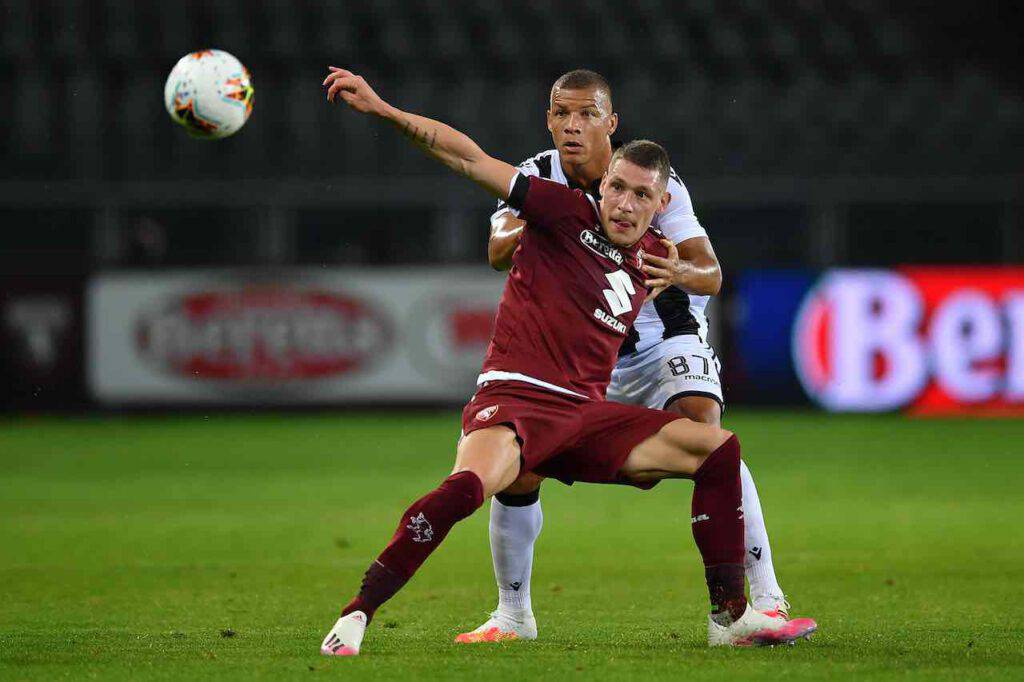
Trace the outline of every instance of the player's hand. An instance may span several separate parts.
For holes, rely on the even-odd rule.
[[[661,242],[667,247],[668,257],[664,258],[645,252],[643,256],[645,263],[641,268],[649,277],[644,284],[651,290],[645,300],[649,301],[656,297],[668,287],[678,283],[676,278],[681,278],[686,272],[685,264],[680,260],[676,245],[670,240],[662,238]]]
[[[326,96],[329,103],[339,98],[356,111],[378,115],[382,115],[387,109],[388,105],[377,94],[362,77],[342,68],[329,66],[330,72],[322,83],[327,90]]]

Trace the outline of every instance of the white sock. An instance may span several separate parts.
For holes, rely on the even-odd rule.
[[[499,610],[512,614],[532,614],[530,587],[534,545],[543,525],[543,514],[539,500],[526,506],[506,506],[494,497],[491,502],[489,532],[494,571],[499,591]]]
[[[758,601],[773,598],[781,598],[785,595],[778,583],[773,566],[771,549],[757,490],[750,472],[745,462],[741,461],[740,466],[743,511],[745,528],[745,571],[750,587],[751,602],[757,607]]]

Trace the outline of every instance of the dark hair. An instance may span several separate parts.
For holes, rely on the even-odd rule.
[[[552,92],[556,89],[581,89],[594,88],[605,93],[611,106],[612,96],[612,91],[609,83],[604,77],[595,71],[584,69],[578,69],[566,73],[559,77],[552,86]]]
[[[609,163],[609,167],[619,159],[624,159],[640,167],[658,172],[660,182],[662,186],[666,185],[671,171],[671,165],[667,151],[659,144],[649,140],[641,139],[631,141],[618,148],[613,154]]]

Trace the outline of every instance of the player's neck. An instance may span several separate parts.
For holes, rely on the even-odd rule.
[[[610,162],[612,151],[610,141],[603,145],[593,157],[584,164],[567,164],[563,159],[561,163],[563,172],[568,180],[577,186],[588,189],[596,182],[602,178]]]

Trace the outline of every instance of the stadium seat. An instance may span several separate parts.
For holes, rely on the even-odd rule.
[[[158,97],[127,92],[126,88],[163,77],[128,73],[141,64],[162,75],[188,50],[214,45],[235,53],[254,73],[257,112],[246,136],[266,142],[257,151],[230,144],[230,159],[279,159],[301,175],[352,169],[386,172],[397,167],[435,173],[424,159],[402,154],[387,141],[389,163],[378,160],[382,137],[364,120],[331,129],[331,155],[298,162],[295,155],[313,154],[334,114],[322,108],[315,83],[328,62],[351,66],[380,82],[385,92],[414,109],[448,118],[474,133],[521,150],[512,139],[538,139],[538,113],[552,79],[569,68],[593,67],[611,78],[627,131],[643,132],[685,152],[686,165],[707,173],[768,173],[869,172],[879,167],[955,174],[988,162],[1008,171],[1019,167],[1018,155],[1004,152],[1020,148],[1024,101],[1011,86],[1015,77],[1007,68],[966,61],[950,69],[930,59],[928,38],[894,6],[879,0],[839,3],[696,0],[683,4],[662,0],[636,0],[626,5],[602,0],[567,7],[542,0],[500,4],[484,0],[448,0],[294,3],[283,0],[220,0],[210,3],[174,2],[139,3],[128,0],[0,0],[0,72],[14,97],[3,147],[19,160],[4,172],[18,174],[21,163],[62,173],[85,174],[97,164],[75,160],[73,142],[97,135],[101,158],[122,143],[83,115],[89,109],[123,101],[129,110],[116,116],[138,115],[156,125]],[[148,163],[160,177],[177,177],[191,171],[181,153],[126,156],[112,167],[126,178],[142,172]],[[65,96],[81,98],[70,103],[71,116],[38,115],[40,104]],[[153,139],[169,139],[164,130],[151,133]]]

